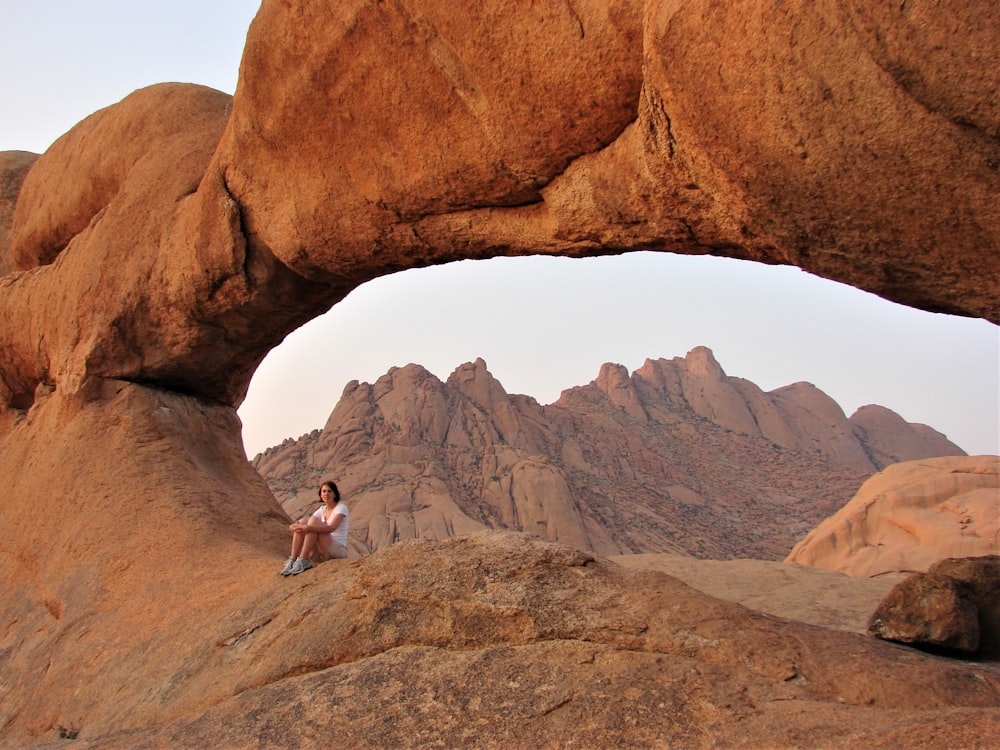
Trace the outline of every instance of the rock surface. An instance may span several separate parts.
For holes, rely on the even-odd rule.
[[[657,571],[678,579],[692,588],[716,598],[737,603],[747,608],[780,618],[814,625],[824,628],[866,634],[869,620],[878,605],[898,582],[905,578],[906,574],[890,574],[871,579],[863,579],[823,569],[771,561],[747,559],[727,560],[700,560],[686,556],[663,554],[634,554],[607,558],[612,562],[630,569]]]
[[[943,661],[859,635],[789,622],[709,597],[660,572],[628,569],[530,536],[511,532],[474,534],[438,542],[401,542],[361,561],[333,561],[292,579],[276,577],[271,562],[251,553],[245,563],[242,591],[231,591],[222,617],[196,608],[158,626],[161,641],[135,650],[112,670],[133,670],[128,689],[79,693],[52,681],[41,699],[54,741],[57,725],[72,729],[90,748],[313,746],[335,744],[345,747],[566,747],[830,747],[971,747],[1000,728],[1000,672],[993,666]],[[139,667],[167,643],[186,645],[153,676]],[[104,672],[87,677],[101,686],[120,676]]]
[[[526,13],[505,4],[427,0],[416,4],[350,2],[332,14],[324,7],[265,2],[251,27],[232,116],[215,163],[245,211],[248,227],[288,266],[310,276],[332,273],[353,278],[461,257],[535,253],[596,254],[638,248],[723,254],[774,263],[790,263],[909,304],[1000,319],[995,290],[1000,284],[994,252],[1000,238],[998,108],[991,103],[1000,64],[994,42],[1000,27],[1000,9],[980,2],[957,2],[940,18],[922,4],[877,5],[838,1],[792,7],[772,0],[737,9],[708,2],[562,5]]]
[[[173,83],[138,92],[79,124],[34,163],[22,183],[0,255],[0,474],[6,482],[1,511],[0,742],[17,746],[55,738],[61,724],[95,747],[316,744],[316,718],[335,716],[343,745],[419,743],[429,725],[445,745],[690,744],[800,746],[822,736],[829,746],[961,747],[998,734],[996,679],[986,668],[932,661],[853,635],[812,642],[812,631],[722,606],[651,574],[626,579],[563,549],[524,560],[501,548],[462,559],[457,542],[373,556],[374,563],[333,563],[290,589],[271,572],[286,545],[283,513],[241,451],[236,411],[256,364],[287,334],[380,273],[463,258],[536,253],[577,256],[645,249],[716,254],[798,266],[915,306],[1000,320],[1000,189],[997,84],[1000,8],[991,3],[906,4],[836,2],[536,4],[530,14],[510,3],[449,1],[305,3],[265,0],[249,32],[236,96]],[[363,696],[342,722],[333,706]]]
[[[995,554],[1000,550],[1000,456],[972,456],[921,460],[891,466],[865,482],[851,501],[836,513],[821,523],[793,548],[787,561],[835,570],[858,576],[877,576],[890,571],[926,572],[935,562],[945,558],[977,557]]]
[[[927,573],[914,574],[897,584],[878,605],[869,622],[868,629],[873,635],[895,641],[958,651],[991,659],[1000,658],[1000,555],[987,555],[979,557],[943,559],[931,566]]]
[[[364,554],[405,538],[437,539],[484,528],[512,528],[597,553],[678,552],[702,558],[783,558],[798,540],[852,497],[864,479],[881,466],[872,457],[901,460],[964,452],[930,427],[910,424],[883,407],[864,407],[865,427],[846,417],[836,402],[810,384],[800,383],[765,393],[749,381],[727,376],[709,349],[700,346],[682,358],[649,360],[631,375],[620,365],[606,364],[591,384],[566,390],[556,403],[543,407],[529,397],[508,394],[480,360],[460,366],[444,383],[418,365],[395,368],[373,384],[350,383],[322,429],[263,452],[253,462],[287,512],[296,518],[313,509],[320,482],[335,477],[352,508],[351,538],[355,554]]]

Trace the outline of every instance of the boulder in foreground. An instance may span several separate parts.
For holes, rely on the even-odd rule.
[[[980,635],[978,608],[971,592],[965,584],[948,576],[928,573],[920,573],[909,577],[895,586],[880,604],[869,623],[869,633],[885,640],[970,654],[976,653],[979,649]]]

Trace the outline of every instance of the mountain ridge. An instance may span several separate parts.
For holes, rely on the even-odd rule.
[[[893,462],[942,455],[966,455],[958,446],[927,425],[912,425],[883,406],[868,405],[848,418],[836,402],[811,383],[798,382],[765,393],[749,380],[728,376],[709,348],[697,347],[682,358],[648,360],[634,372],[608,362],[590,384],[565,389],[555,403],[541,406],[533,397],[507,393],[481,358],[458,366],[444,382],[418,364],[394,367],[373,383],[350,382],[322,428],[264,451],[252,460],[288,514],[296,516],[312,503],[318,482],[333,476],[357,506],[352,516],[352,549],[359,555],[407,538],[437,539],[487,528],[523,530],[597,554],[666,552],[718,559],[741,557],[781,560],[799,538],[846,503],[866,478]]]

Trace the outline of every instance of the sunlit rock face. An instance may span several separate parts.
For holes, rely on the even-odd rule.
[[[643,248],[790,263],[908,304],[998,320],[998,121],[996,97],[998,10],[994,3],[955,3],[946,11],[920,3],[764,3],[735,7],[714,3],[586,3],[531,10],[501,2],[294,2],[265,0],[250,31],[235,97],[175,83],[143,90],[85,120],[36,160],[24,179],[6,156],[0,222],[0,476],[4,476],[0,580],[5,694],[0,714],[5,740],[17,745],[83,721],[91,735],[203,714],[207,701],[257,684],[218,682],[205,668],[235,655],[201,648],[206,623],[231,622],[239,634],[244,610],[261,609],[247,593],[284,546],[283,520],[274,501],[239,449],[238,407],[256,365],[286,334],[340,300],[359,283],[389,271],[463,258],[539,253],[578,256]],[[321,663],[293,638],[276,676]],[[20,185],[14,210],[8,185]]]
[[[995,455],[935,458],[895,464],[869,479],[850,502],[807,535],[790,553],[787,561],[835,570],[857,576],[876,576],[895,571],[927,571],[931,565],[944,558],[978,557],[997,553],[1000,543],[1000,460]]]
[[[165,85],[141,91],[85,120],[40,158],[23,182],[3,254],[13,271],[47,270],[17,277],[4,286],[3,402],[24,408],[41,382],[74,389],[89,376],[126,378],[237,405],[257,361],[289,331],[337,301],[359,283],[389,271],[461,258],[538,253],[583,255],[646,249],[725,255],[798,266],[913,305],[1000,320],[996,250],[1000,236],[998,114],[990,97],[998,10],[971,4],[940,23],[928,23],[919,2],[885,8],[828,3],[800,8],[766,4],[734,9],[708,4],[593,3],[524,13],[502,4],[418,3],[264,4],[249,33],[235,98],[193,86]]]
[[[531,13],[493,3],[342,3],[334,13],[319,4],[265,3],[250,33],[240,89],[216,163],[258,237],[285,263],[307,275],[340,274],[355,277],[459,257],[520,253],[592,254],[640,247],[726,255],[794,265],[910,304],[997,319],[998,176],[1000,116],[996,102],[998,9],[983,3],[954,4],[940,15],[927,4],[827,2],[809,5],[621,2],[554,6]]]

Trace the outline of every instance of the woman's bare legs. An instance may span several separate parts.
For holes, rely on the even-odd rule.
[[[290,556],[281,572],[282,575],[295,575],[312,567],[312,559],[315,555],[318,561],[328,559],[332,536],[328,533],[321,533],[308,530],[321,524],[314,517],[309,517],[304,524],[300,521],[291,525],[292,537]]]
[[[332,536],[328,533],[319,533],[306,531],[301,533],[296,533],[293,538],[293,550],[296,543],[296,537],[303,537],[299,550],[296,556],[312,559],[317,552],[321,554],[320,560],[327,558]],[[313,517],[309,517],[306,528],[318,526],[320,522]]]
[[[290,555],[293,559],[299,556],[304,546],[304,540],[307,535],[305,532],[297,531],[292,531],[292,538]]]

